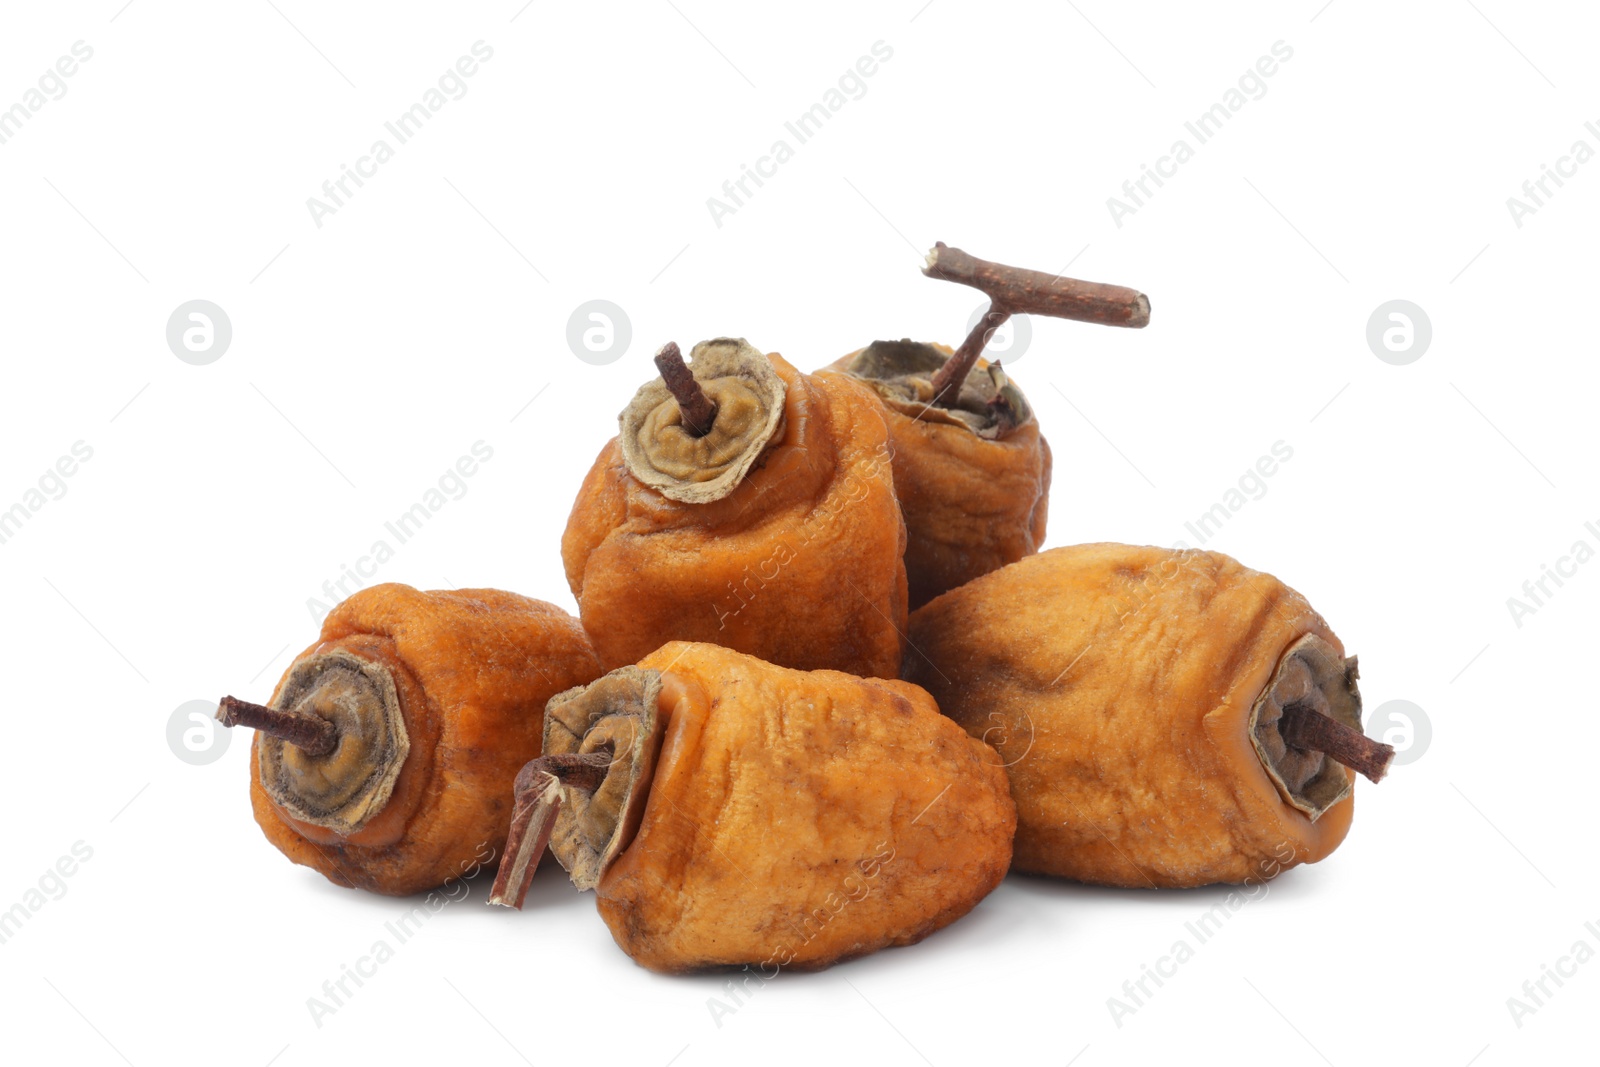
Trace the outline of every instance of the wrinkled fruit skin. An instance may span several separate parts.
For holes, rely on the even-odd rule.
[[[924,691],[899,681],[861,679],[833,671],[797,672],[709,645],[673,643],[639,664],[662,671],[681,695],[670,710],[646,808],[637,835],[602,877],[597,889],[599,910],[622,949],[649,969],[671,973],[745,964],[771,978],[783,967],[816,969],[886,947],[913,943],[964,915],[998,884],[1007,870],[1016,815],[996,753],[944,718]]]
[[[1038,551],[1045,538],[1052,455],[1035,419],[1002,440],[984,440],[963,427],[915,420],[893,410],[886,412],[895,446],[893,469],[907,527],[906,563],[911,605],[917,608],[940,594]]]
[[[602,673],[596,655],[577,621],[555,606],[507,592],[485,589],[427,592],[393,582],[363,589],[337,606],[324,620],[321,637],[301,657],[342,647],[391,668],[412,747],[389,802],[378,816],[349,837],[288,817],[261,788],[257,741],[251,748],[251,797],[255,818],[270,842],[296,863],[314,868],[337,884],[404,896],[436,887],[486,861],[507,837],[514,780],[522,765],[541,753],[543,706],[556,692],[592,681]]]
[[[893,475],[907,530],[906,561],[910,607],[914,610],[938,595],[1038,551],[1045,539],[1052,468],[1052,455],[1035,417],[1003,439],[987,441],[963,426],[915,418],[889,407],[884,408],[894,450]],[[854,352],[831,366],[842,369],[856,357]],[[981,374],[988,363],[981,359],[973,374]],[[936,345],[949,355],[948,346]]]
[[[945,713],[998,748],[1008,766],[1019,817],[1015,868],[1115,887],[1180,887],[1261,881],[1299,863],[1317,862],[1333,851],[1349,831],[1353,802],[1348,796],[1314,822],[1284,802],[1251,746],[1249,714],[1284,652],[1306,632],[1323,637],[1343,656],[1340,641],[1303,597],[1270,575],[1255,572],[1218,553],[1103,544],[1054,549],[1023,560],[940,597],[911,616],[911,644],[923,654],[907,656],[907,677],[929,689]]]
[[[784,426],[757,466],[731,494],[718,501],[690,505],[670,500],[630,476],[615,438],[603,449],[579,491],[562,540],[563,562],[584,623],[607,670],[633,663],[670,640],[711,642],[800,670],[832,669],[889,679],[898,676],[908,599],[904,563],[905,529],[895,495],[883,406],[863,385],[836,374],[802,375],[777,355],[770,358],[787,387]]]

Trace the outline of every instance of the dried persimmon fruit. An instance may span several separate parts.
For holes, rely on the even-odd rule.
[[[254,727],[250,794],[255,817],[268,839],[294,862],[314,868],[335,883],[398,896],[431,889],[460,874],[462,863],[503,842],[510,820],[509,790],[521,765],[541,752],[543,707],[551,695],[600,676],[599,661],[576,619],[552,605],[499,590],[422,591],[391,582],[363,589],[336,606],[323,622],[321,637],[292,662],[265,706],[224,697],[217,716],[224,725]]]
[[[1019,818],[1015,868],[1117,887],[1182,887],[1263,880],[1297,864],[1321,861],[1342,842],[1351,824],[1355,773],[1381,779],[1394,751],[1363,736],[1356,664],[1326,622],[1297,591],[1218,552],[1093,544],[1049,550],[1017,562],[943,595],[913,614],[905,675],[930,691],[943,712],[996,747],[1007,765]]]
[[[881,393],[894,445],[892,470],[907,529],[906,564],[910,607],[914,609],[943,592],[1037,551],[1045,538],[1052,463],[1050,449],[1024,396],[996,365],[981,362],[961,390],[959,407],[945,408],[929,404],[931,378],[952,356],[949,346],[904,340],[878,341],[834,363],[831,368],[868,381]],[[1004,409],[1015,421],[1002,436],[990,403],[1007,396]]]
[[[689,366],[672,343],[655,357],[663,377],[646,384],[620,416],[620,434],[604,447],[579,490],[562,541],[563,562],[585,626],[607,670],[636,662],[670,639],[712,642],[796,669],[835,669],[866,676],[898,676],[906,614],[905,531],[894,489],[883,408],[864,385],[838,374],[802,375],[778,355],[764,355],[744,340],[723,338],[697,344]]]
[[[997,362],[987,362],[979,356],[996,331],[1014,314],[1031,313],[1138,329],[1149,323],[1149,299],[1133,289],[1072,279],[991,263],[940,243],[929,253],[924,274],[978,288],[990,296],[991,306],[958,349],[908,340],[877,341],[842,358],[828,367],[863,381],[875,390],[885,405],[894,452],[893,473],[907,528],[906,561],[912,610],[943,592],[1037,551],[1045,538],[1052,457],[1030,404]]]
[[[783,668],[711,644],[674,642],[631,666],[553,698],[546,710],[544,752],[517,776],[517,811],[490,902],[519,907],[547,843],[579,889],[595,889],[599,910],[620,947],[643,966],[666,973],[746,965],[772,977],[781,968],[816,969],[889,946],[913,943],[964,915],[998,884],[1008,868],[1016,814],[996,752],[942,715],[926,692],[906,682]]]

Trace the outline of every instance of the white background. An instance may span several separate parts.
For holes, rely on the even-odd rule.
[[[1591,1060],[1600,961],[1584,965],[1518,1026],[1506,1002],[1600,925],[1590,827],[1596,699],[1591,674],[1600,562],[1585,563],[1518,625],[1506,602],[1600,525],[1594,470],[1596,160],[1516,225],[1505,202],[1600,124],[1592,10],[1499,1],[1202,5],[922,3],[805,5],[786,14],[726,3],[342,5],[100,0],[6,10],[0,36],[0,107],[10,107],[79,39],[94,55],[0,150],[4,377],[0,509],[16,504],[78,440],[94,453],[0,550],[6,691],[0,910],[20,902],[79,840],[94,853],[0,950],[1,1047],[8,1062],[297,1064],[471,1059],[480,1063],[989,1062],[1000,1044],[1030,1062],[1525,1063]],[[557,551],[571,496],[660,343],[737,334],[810,370],[879,336],[958,341],[980,295],[920,276],[920,255],[937,239],[1009,263],[1138,287],[1153,299],[1151,327],[1127,332],[1039,318],[1016,370],[1056,453],[1050,540],[1174,544],[1278,440],[1294,454],[1208,543],[1299,587],[1360,656],[1368,708],[1407,699],[1426,711],[1433,742],[1379,788],[1362,783],[1352,835],[1334,857],[1274,882],[1119,1026],[1107,1006],[1226,892],[1116,892],[1013,876],[967,919],[924,942],[814,975],[783,975],[718,1023],[707,1005],[726,979],[653,977],[617,951],[591,902],[546,869],[521,915],[484,907],[485,882],[437,916],[320,1028],[306,1006],[409,905],[337,888],[268,847],[249,816],[245,737],[208,766],[176,759],[165,732],[176,707],[229,692],[259,700],[317,628],[307,605],[480,439],[494,456],[374,578],[431,587],[497,585],[572,607]],[[494,58],[319,229],[305,205],[481,39]],[[168,315],[190,299],[214,300],[232,319],[232,347],[207,367],[180,362],[164,340]],[[626,309],[633,343],[607,367],[580,362],[565,341],[568,315],[592,298]],[[1364,338],[1373,309],[1398,297],[1425,309],[1433,344],[1406,367],[1379,361]],[[798,147],[782,126],[818,101],[879,40],[894,52],[812,141]],[[1198,147],[1182,126],[1218,101],[1279,40],[1294,53],[1211,141]],[[1183,136],[1196,155],[1118,227],[1106,201]],[[705,203],[781,137],[795,155],[718,227]]]

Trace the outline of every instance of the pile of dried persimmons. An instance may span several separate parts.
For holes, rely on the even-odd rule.
[[[688,362],[668,343],[579,489],[562,542],[563,563],[582,618],[513,593],[483,589],[425,592],[394,583],[364,589],[335,608],[263,706],[225,697],[217,718],[254,729],[250,792],[257,822],[281,852],[340,884],[395,895],[430,890],[459,875],[463,859],[505,841],[490,901],[519,908],[546,848],[597,904],[618,945],[643,966],[670,973],[716,967],[814,968],[922,938],[967,913],[1012,869],[1116,887],[1179,887],[1260,881],[1330,854],[1349,830],[1355,772],[1380,780],[1394,751],[1363,736],[1355,660],[1300,593],[1217,552],[1090,543],[1042,552],[1052,457],[1025,395],[982,350],[1010,314],[1043,314],[1129,328],[1146,325],[1150,302],[1139,292],[997,265],[938,244],[924,273],[984,290],[992,305],[958,349],[906,340],[875,342],[810,375],[738,338],[701,342]]]

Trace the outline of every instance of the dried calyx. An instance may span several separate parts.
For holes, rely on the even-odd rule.
[[[951,359],[948,348],[904,339],[897,341],[877,341],[858,352],[843,369],[871,385],[889,407],[909,417],[928,422],[962,425],[985,439],[1001,439],[1033,419],[1033,411],[1021,391],[1008,380],[999,363],[990,363],[982,373],[967,376],[953,402],[935,404],[933,378]]]
[[[692,364],[685,364],[675,342],[662,347],[655,360],[662,377],[644,384],[620,416],[619,446],[631,475],[671,499],[688,503],[705,503],[723,498],[735,489],[781,429],[787,388],[766,356],[742,339],[720,338],[696,344],[691,354]]]
[[[1107,325],[1140,328],[1149,322],[1150,304],[1146,295],[1125,287],[1082,281],[982,260],[940,242],[929,252],[923,270],[924,275],[978,288],[991,298],[991,306],[952,355],[934,345],[880,341],[859,353],[846,370],[873,383],[890,404],[916,417],[965,425],[986,439],[1004,438],[1031,418],[1031,411],[996,363],[990,366],[989,381],[968,379],[994,333],[1015,313],[1039,314]]]
[[[1314,821],[1351,792],[1346,766],[1377,782],[1384,777],[1394,756],[1393,747],[1370,739],[1363,734],[1356,658],[1342,659],[1325,640],[1309,633],[1292,645],[1280,659],[1273,677],[1252,708],[1249,724],[1252,742],[1265,769],[1284,800]]]
[[[642,816],[653,773],[659,737],[656,723],[663,676],[658,671],[627,667],[552,698],[546,709],[543,755],[525,765],[515,782],[515,802],[509,838],[488,902],[520,909],[547,845],[580,891],[594,888],[612,861],[631,841]]]
[[[342,650],[305,657],[295,664],[271,707],[224,697],[216,717],[225,726],[247,726],[260,733],[257,748],[261,786],[275,804],[294,819],[347,835],[357,832],[386,806],[409,752],[410,743],[393,678],[386,668]]]

